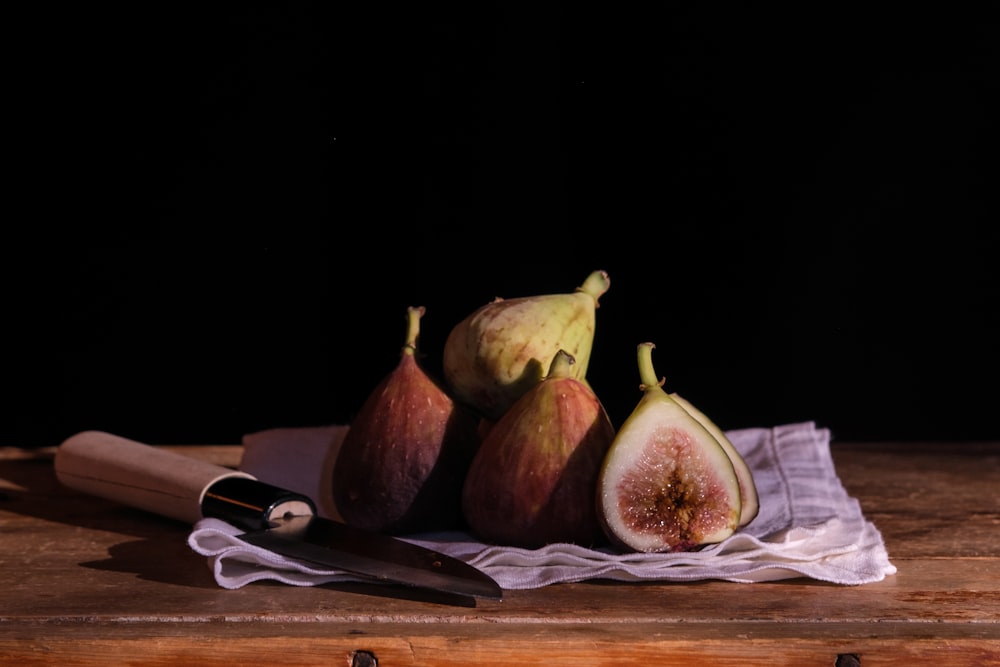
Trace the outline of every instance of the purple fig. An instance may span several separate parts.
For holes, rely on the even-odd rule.
[[[637,405],[619,429],[602,465],[596,499],[600,519],[609,539],[620,548],[640,552],[688,551],[721,541],[735,532],[739,524],[742,506],[740,485],[733,463],[723,447],[701,422],[664,391],[654,372],[651,356],[653,343],[643,343],[638,346],[638,363],[643,394]]]
[[[366,399],[343,439],[333,470],[333,493],[337,510],[347,524],[386,533],[398,534],[457,528],[463,526],[460,507],[462,486],[467,469],[480,442],[478,431],[479,419],[468,409],[455,403],[441,384],[429,375],[418,362],[417,355],[420,320],[426,310],[422,307],[410,307],[408,311],[407,336],[397,366],[380,382]]]
[[[469,528],[480,540],[501,545],[535,548],[558,542],[588,545],[606,543],[593,500],[600,466],[614,436],[614,429],[603,406],[589,385],[571,375],[573,356],[561,349],[555,355],[547,375],[513,404],[491,428],[482,443],[468,471],[462,498],[462,510]]]

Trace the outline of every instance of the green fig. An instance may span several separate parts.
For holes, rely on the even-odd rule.
[[[723,447],[704,426],[662,388],[663,381],[657,379],[652,362],[653,343],[638,345],[638,362],[643,396],[618,430],[601,467],[596,500],[600,521],[610,541],[622,549],[643,552],[688,551],[721,541],[735,532],[739,524],[741,512],[741,491],[734,465]]]
[[[443,351],[442,373],[454,397],[474,409],[483,417],[495,421],[546,374],[557,352],[563,349],[577,360],[571,372],[572,377],[585,381],[594,339],[598,301],[611,285],[606,271],[593,271],[573,293],[549,294],[497,300],[480,307],[456,325],[447,337]]]
[[[556,353],[547,375],[524,395],[492,426],[477,452],[466,477],[462,499],[462,511],[469,529],[482,541],[526,548],[536,548],[552,543],[573,543],[589,546],[606,542],[593,500],[600,466],[614,436],[614,429],[602,404],[590,386],[572,376],[573,356],[562,350]]]
[[[479,419],[471,410],[454,402],[443,386],[426,372],[417,359],[420,320],[426,312],[424,307],[409,307],[406,341],[396,367],[382,379],[366,399],[344,437],[333,468],[332,487],[336,508],[347,524],[393,535],[463,527],[460,508],[462,486],[467,469],[480,442],[478,433]]]
[[[724,449],[732,462],[739,481],[741,494],[741,513],[739,523],[740,528],[747,525],[759,514],[759,497],[752,471],[742,456],[722,430],[701,411],[677,393],[671,393],[670,396],[707,429]]]

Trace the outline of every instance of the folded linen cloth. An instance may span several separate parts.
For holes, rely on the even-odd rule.
[[[753,472],[760,499],[760,513],[750,524],[723,541],[694,552],[666,553],[621,553],[610,547],[595,549],[569,544],[551,544],[536,550],[485,544],[460,531],[413,535],[403,538],[469,562],[490,576],[505,590],[538,588],[552,584],[597,579],[624,581],[685,581],[713,579],[745,583],[804,577],[849,586],[879,581],[895,573],[879,530],[864,517],[858,501],[848,495],[836,474],[830,452],[830,433],[810,421],[767,428],[748,428],[726,432]],[[348,573],[321,569],[239,541],[240,530],[217,519],[205,519],[197,523],[189,537],[190,548],[207,557],[219,586],[236,589],[256,580],[267,579],[303,586],[360,579]],[[345,427],[313,429],[312,445],[302,429],[280,429],[247,436],[241,469],[272,485],[277,478],[288,488],[306,493],[324,486],[315,478],[324,466],[310,466],[290,471],[287,433],[294,430],[300,447],[311,446],[314,460],[329,460],[329,449],[339,447]],[[321,515],[330,504],[314,497]]]

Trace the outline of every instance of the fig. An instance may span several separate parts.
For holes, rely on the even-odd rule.
[[[741,494],[741,511],[739,523],[739,528],[747,525],[759,514],[759,496],[751,470],[739,452],[721,429],[701,411],[674,391],[669,395],[708,430],[724,449],[732,462],[739,482]]]
[[[543,378],[559,350],[563,350],[576,359],[571,371],[571,376],[585,382],[593,344],[599,298],[610,288],[610,279],[606,271],[593,271],[573,293],[539,295],[505,299],[499,298],[478,308],[453,327],[446,340],[443,351],[442,374],[453,396],[489,420],[496,421],[523,395]]]
[[[462,509],[468,528],[482,541],[509,546],[536,548],[552,543],[572,543],[588,546],[606,542],[594,502],[594,495],[601,464],[614,436],[614,428],[601,402],[589,385],[572,376],[573,356],[559,349],[551,362],[548,374],[525,394],[492,426],[477,452],[467,473],[462,498]]]
[[[741,491],[734,465],[721,444],[703,425],[663,389],[664,380],[657,380],[652,361],[653,342],[638,345],[638,360],[642,397],[618,430],[602,464],[597,487],[596,503],[600,522],[611,543],[624,550],[643,552],[690,551],[721,541],[736,531],[741,515]]]
[[[395,368],[379,382],[366,399],[345,434],[332,471],[332,487],[335,506],[347,524],[385,533],[399,534],[459,528],[463,526],[460,507],[462,486],[467,469],[481,440],[478,434],[479,419],[472,411],[454,401],[441,383],[424,369],[417,357],[420,322],[426,311],[425,307],[409,307],[408,311],[406,340]]]

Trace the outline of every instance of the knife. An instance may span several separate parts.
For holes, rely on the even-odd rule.
[[[468,596],[500,600],[503,591],[491,577],[460,559],[387,535],[317,516],[314,502],[308,496],[264,483],[251,475],[102,431],[82,431],[66,439],[56,450],[54,462],[57,479],[70,488],[192,524],[206,517],[221,519],[246,532],[238,536],[241,540],[281,555],[374,580]]]

